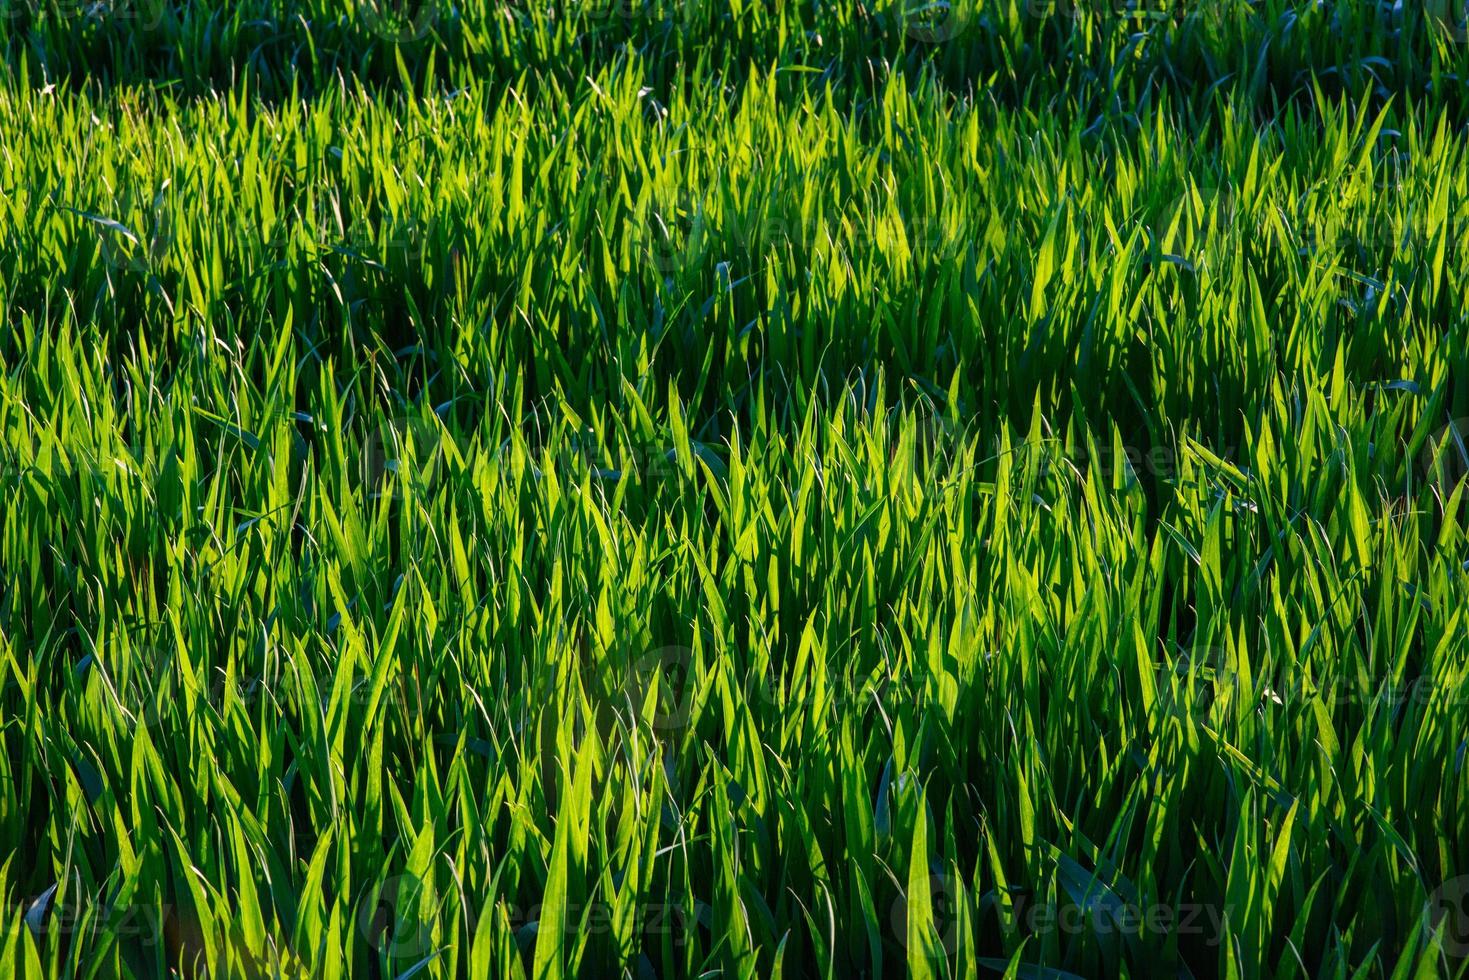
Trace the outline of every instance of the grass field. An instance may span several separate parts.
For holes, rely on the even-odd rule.
[[[1469,302],[1469,23],[1459,2],[974,0],[954,7],[782,0],[460,0],[454,7],[386,0],[0,0],[0,976],[182,977],[1410,977],[1469,974]]]

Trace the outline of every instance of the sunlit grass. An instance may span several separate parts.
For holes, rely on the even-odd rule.
[[[286,17],[276,4],[162,6],[148,24],[69,13],[12,19],[0,114],[0,974],[111,977],[983,975],[1408,976],[1460,973],[1469,947],[1469,783],[1463,770],[1469,681],[1469,556],[1461,514],[1469,461],[1465,113],[1457,83],[1467,48],[1448,26],[1366,4],[1240,4],[1215,17],[1057,16],[997,1],[950,13],[752,1],[603,14],[483,3],[385,22],[317,1]]]

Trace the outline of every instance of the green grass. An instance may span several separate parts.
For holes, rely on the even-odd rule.
[[[23,976],[1090,976],[1462,976],[1469,949],[1468,562],[1463,497],[1469,462],[1467,43],[1428,5],[1224,3],[1162,17],[982,2],[938,21],[857,4],[743,2],[549,8],[470,2],[387,30],[349,4],[246,1],[9,16],[0,99],[0,974]]]

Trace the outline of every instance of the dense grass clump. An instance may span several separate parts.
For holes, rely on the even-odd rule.
[[[929,7],[753,1],[427,5],[345,0],[73,4],[0,1],[0,975],[131,976],[1401,976],[1462,975],[1469,952],[1469,527],[1468,108],[1465,19],[1454,3],[979,3]]]

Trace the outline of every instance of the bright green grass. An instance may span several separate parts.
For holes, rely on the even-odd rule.
[[[157,976],[999,976],[1407,976],[1461,973],[1469,945],[1469,625],[1463,477],[1469,470],[1469,266],[1464,43],[1413,7],[1261,2],[1212,19],[1026,16],[1012,3],[981,3],[942,44],[889,10],[748,1],[590,20],[474,1],[399,44],[332,4],[166,5],[158,27],[68,16],[11,21],[0,113],[0,975]]]

